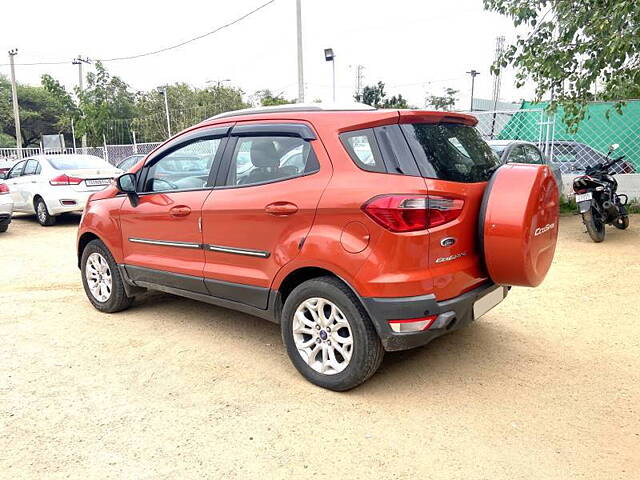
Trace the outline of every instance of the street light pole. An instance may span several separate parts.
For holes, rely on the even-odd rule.
[[[18,151],[18,158],[22,158],[21,151],[22,145],[21,128],[20,121],[18,100],[17,95],[17,88],[15,76],[15,72],[14,57],[18,54],[18,49],[13,49],[8,52],[10,61],[10,67],[12,90],[12,99],[15,127],[16,144]]]
[[[78,57],[73,60],[71,64],[78,65],[78,86],[79,96],[83,90],[83,63],[90,63],[90,59],[87,57],[83,58],[80,54]],[[82,137],[81,143],[83,151],[83,153],[86,153],[87,145],[87,137],[85,132]]]
[[[332,75],[333,95],[333,102],[337,101],[336,100],[336,94],[335,71],[335,54],[332,48],[328,48],[324,50],[325,58],[325,60],[329,62],[329,61],[332,62]]]
[[[466,73],[471,75],[471,100],[470,111],[473,111],[474,106],[473,105],[474,95],[475,77],[481,73],[473,69],[470,71],[466,72]]]
[[[171,130],[170,119],[168,103],[167,86],[166,86],[159,89],[160,93],[164,94],[164,103],[166,120],[168,133],[168,137],[171,137]]]
[[[332,60],[332,80],[333,98],[333,102],[337,101],[336,100],[336,85],[335,66],[335,60],[336,59]]]
[[[297,52],[298,74],[298,103],[304,103],[304,82],[303,63],[302,40],[302,29],[301,6],[301,0],[297,0],[296,3],[297,25]]]

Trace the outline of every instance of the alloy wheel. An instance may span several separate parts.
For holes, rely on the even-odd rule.
[[[37,215],[40,222],[42,223],[46,222],[47,218],[47,212],[45,203],[43,201],[39,201],[37,205]]]
[[[100,253],[92,253],[87,259],[86,263],[85,274],[89,289],[93,297],[100,302],[106,302],[110,298],[112,291],[112,276],[110,268],[105,258]]]
[[[347,318],[337,305],[327,299],[315,297],[307,299],[299,305],[294,315],[292,326],[294,342],[300,356],[316,372],[327,375],[332,375],[342,372],[349,364],[353,350],[353,338],[350,324]]]

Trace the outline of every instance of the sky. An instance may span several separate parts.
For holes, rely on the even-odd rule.
[[[507,44],[515,39],[517,33],[510,19],[484,10],[481,0],[302,0],[303,46],[306,100],[332,101],[332,72],[330,62],[325,62],[323,49],[332,47],[336,55],[336,101],[351,102],[356,83],[356,64],[364,65],[364,85],[384,81],[388,95],[401,93],[415,106],[424,107],[427,94],[441,94],[446,86],[459,90],[459,109],[468,108],[471,82],[467,71],[474,69],[481,73],[476,78],[475,94],[476,98],[492,98],[492,79],[489,69],[495,54],[496,36],[505,35]],[[3,6],[4,21],[0,36],[0,64],[8,63],[8,50],[18,48],[16,63],[69,61],[63,65],[15,66],[18,82],[37,85],[42,74],[49,73],[70,89],[77,85],[78,69],[70,61],[79,55],[95,59],[133,55],[173,45],[214,29],[245,14],[268,0],[151,2],[112,0],[105,2],[66,0],[58,2],[32,0],[29,4],[30,15],[24,16],[24,7],[14,1]],[[225,84],[241,87],[248,96],[265,87],[288,98],[297,98],[296,0],[276,0],[271,4],[244,20],[215,34],[171,51],[139,59],[106,63],[107,70],[125,80],[134,90],[146,90],[177,81],[203,88],[209,82],[231,80]],[[513,71],[507,69],[502,76],[501,101],[516,101],[533,96],[531,84],[516,90]],[[9,76],[9,66],[2,65],[0,73]]]

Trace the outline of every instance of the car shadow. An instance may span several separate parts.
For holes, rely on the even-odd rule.
[[[513,346],[528,344],[525,340],[514,342],[514,337],[520,336],[514,331],[505,332],[501,326],[492,322],[478,321],[460,330],[455,331],[434,340],[426,346],[399,352],[387,352],[377,373],[364,384],[346,394],[353,395],[375,395],[381,398],[400,395],[408,389],[412,391],[424,391],[444,385],[450,390],[458,390],[462,396],[469,383],[482,384],[487,378],[504,374],[505,362],[516,371],[527,369],[528,356]],[[268,351],[258,353],[255,348],[267,344],[281,349],[282,358],[287,356],[282,343],[279,326],[274,323],[236,311],[158,292],[150,292],[138,298],[129,312],[140,309],[151,310],[151,318],[161,313],[166,322],[179,324],[187,322],[193,327],[212,331],[221,344],[228,343],[224,338],[228,335],[229,341],[245,343],[242,347],[256,354],[269,355]],[[295,369],[287,360],[282,367],[289,370],[295,379]],[[248,332],[239,337],[237,331]],[[184,318],[188,310],[188,319]]]
[[[81,217],[81,213],[66,213],[56,217],[56,223],[52,226],[54,227],[57,225],[79,225]],[[12,222],[22,222],[32,224],[37,224],[39,223],[36,216],[37,215],[25,213],[14,213],[12,216]]]

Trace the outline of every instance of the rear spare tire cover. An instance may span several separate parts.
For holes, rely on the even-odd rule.
[[[479,224],[480,242],[484,252],[484,260],[490,277],[497,284],[535,287],[541,283],[550,268],[554,255],[558,231],[559,209],[559,197],[557,185],[551,171],[546,165],[508,164],[499,168],[494,174],[486,188],[480,213]]]

